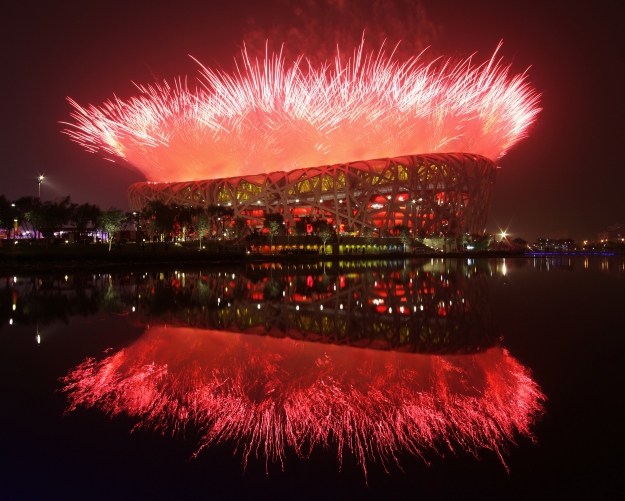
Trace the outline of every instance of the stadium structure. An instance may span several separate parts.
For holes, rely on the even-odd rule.
[[[324,219],[335,225],[357,232],[365,230],[389,232],[398,224],[428,235],[459,235],[465,233],[481,233],[485,228],[496,172],[495,163],[484,157],[472,154],[450,153],[449,154],[411,155],[256,175],[201,181],[170,183],[136,183],[129,188],[128,197],[132,210],[139,210],[152,200],[183,206],[219,205],[232,207],[235,217],[244,217],[251,226],[261,225],[266,213],[281,213],[287,223],[294,226],[297,220],[305,217]]]

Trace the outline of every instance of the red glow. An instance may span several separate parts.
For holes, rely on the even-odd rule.
[[[278,55],[269,56],[263,61],[251,61],[243,50],[239,73],[232,75],[202,67],[198,88],[191,89],[179,79],[172,86],[165,82],[139,87],[139,96],[123,101],[116,98],[101,105],[84,107],[70,99],[73,121],[64,132],[89,151],[113,156],[141,171],[149,181],[172,181],[210,179],[385,157],[411,153],[476,153],[496,160],[524,136],[539,112],[538,95],[527,83],[525,75],[509,76],[509,67],[502,65],[496,56],[477,66],[470,58],[455,64],[450,61],[425,62],[420,57],[399,62],[380,54],[364,54],[362,44],[345,64],[337,54],[335,65],[312,69],[302,58],[290,66]]]
[[[287,448],[306,458],[315,448],[331,445],[337,451],[339,462],[346,447],[353,454],[366,474],[369,461],[380,461],[385,466],[396,459],[398,451],[406,451],[425,458],[428,451],[463,450],[476,455],[485,449],[494,451],[505,465],[503,454],[518,434],[532,437],[531,426],[543,412],[544,396],[525,368],[502,348],[496,347],[479,354],[447,356],[421,355],[363,350],[260,336],[235,334],[187,328],[153,327],[131,346],[99,362],[90,358],[70,372],[63,380],[71,412],[78,407],[96,407],[111,415],[126,414],[138,420],[136,427],[174,434],[191,423],[204,432],[197,450],[225,440],[242,449],[244,465],[251,455],[262,453],[267,461],[283,463]]]

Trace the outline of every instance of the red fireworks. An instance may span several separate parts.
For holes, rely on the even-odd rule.
[[[237,73],[232,75],[202,67],[198,88],[192,89],[180,80],[171,85],[166,82],[138,87],[140,95],[124,101],[116,98],[101,105],[84,107],[72,100],[74,122],[64,132],[89,151],[113,157],[140,170],[151,181],[173,181],[207,179],[268,172],[405,154],[459,152],[476,153],[496,160],[524,136],[540,110],[537,93],[526,82],[525,74],[510,76],[510,69],[494,57],[476,66],[470,58],[455,64],[450,60],[425,63],[420,56],[401,63],[383,54],[364,54],[362,44],[345,64],[337,54],[335,64],[314,68],[301,57],[289,67],[280,55],[269,55],[262,61],[250,61],[244,49]]]
[[[197,450],[224,441],[233,443],[246,464],[250,455],[264,456],[267,462],[283,462],[288,449],[305,458],[319,446],[335,448],[341,463],[344,450],[349,450],[366,473],[368,462],[379,461],[385,466],[398,459],[398,452],[408,452],[426,458],[428,451],[464,450],[476,456],[485,449],[494,451],[505,465],[503,454],[518,434],[532,437],[531,427],[543,411],[544,396],[525,368],[501,348],[494,347],[481,354],[450,356],[420,355],[364,350],[251,335],[241,335],[195,329],[158,327],[150,329],[133,345],[99,362],[89,359],[70,372],[63,380],[71,411],[80,406],[99,408],[112,415],[126,414],[138,420],[135,427],[175,433],[191,423],[204,432]]]

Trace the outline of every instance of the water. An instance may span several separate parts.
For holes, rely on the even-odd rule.
[[[625,259],[619,256],[490,260],[432,260],[269,265],[197,269],[151,269],[109,273],[0,277],[1,457],[0,498],[16,499],[48,497],[122,499],[259,496],[285,498],[392,497],[402,495],[425,498],[551,498],[558,494],[609,494],[623,469],[619,408],[624,327]]]

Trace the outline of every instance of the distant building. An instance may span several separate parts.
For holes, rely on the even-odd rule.
[[[598,233],[598,238],[599,242],[625,242],[625,224],[621,223],[615,223],[614,225],[608,226],[608,230]]]

